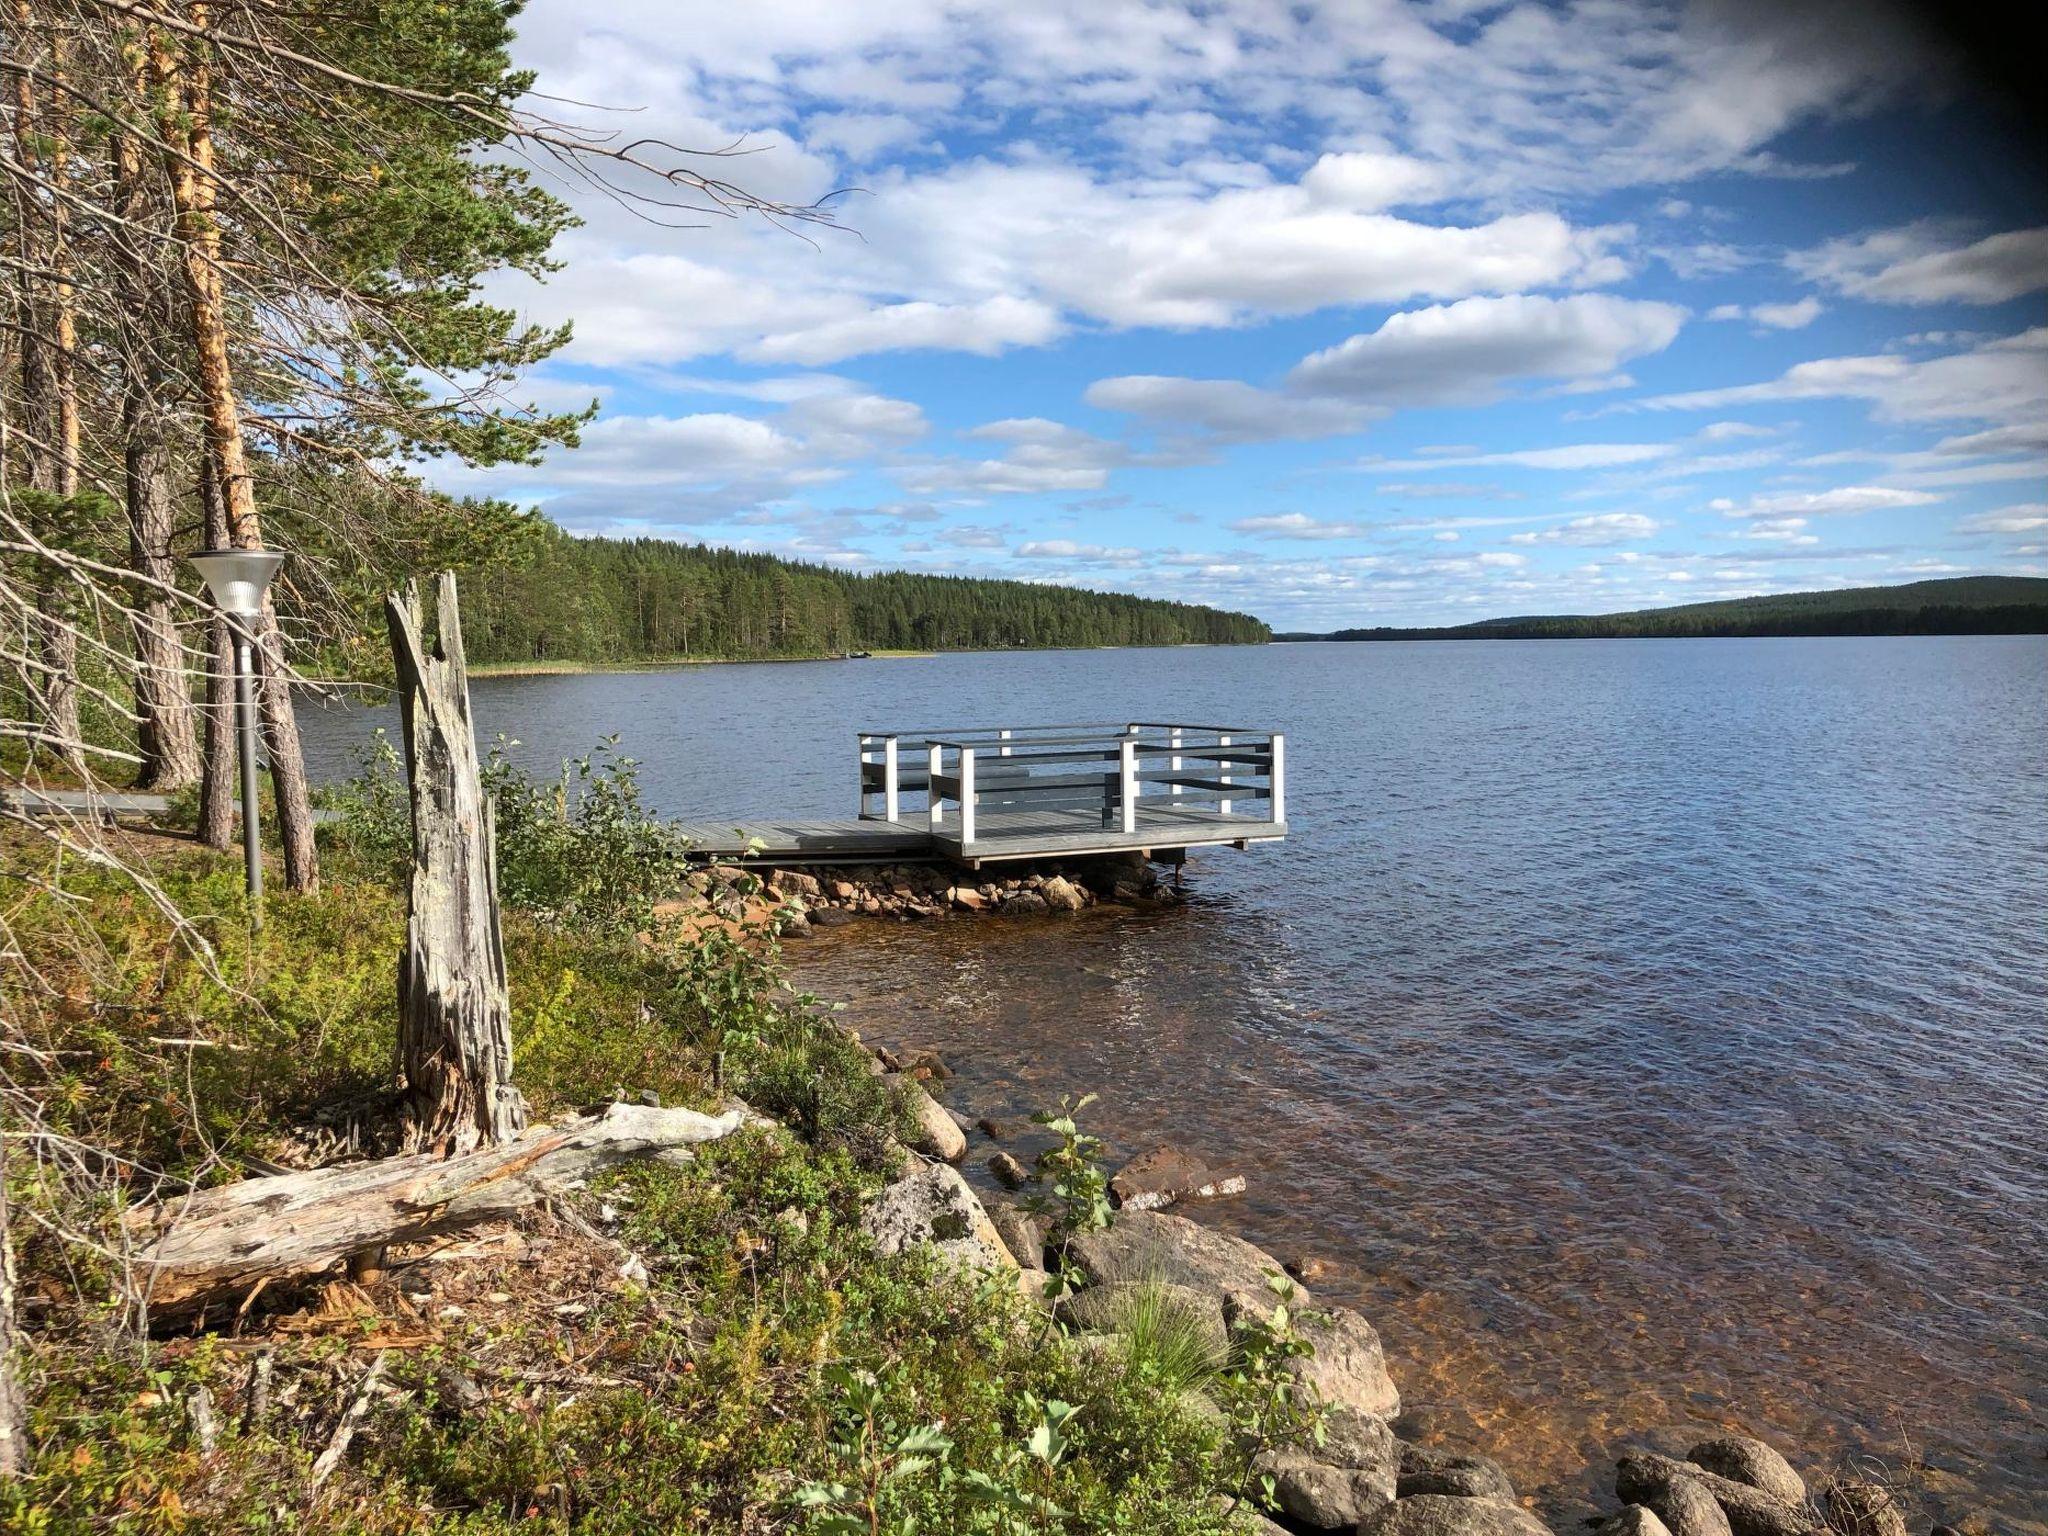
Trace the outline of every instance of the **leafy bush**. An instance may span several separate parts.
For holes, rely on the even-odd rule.
[[[495,806],[499,895],[504,905],[553,926],[617,934],[651,927],[657,905],[678,889],[687,842],[672,826],[647,811],[642,802],[636,760],[616,752],[617,737],[604,737],[588,755],[566,761],[553,781],[537,779],[511,759],[510,749],[518,743],[500,736],[482,767],[482,787]],[[330,844],[376,874],[403,874],[411,849],[410,803],[398,753],[381,729],[362,754],[357,776],[324,792],[323,801],[335,814],[325,834]]]

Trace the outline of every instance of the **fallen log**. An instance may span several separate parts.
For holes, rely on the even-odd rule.
[[[688,1157],[688,1148],[766,1121],[741,1105],[717,1117],[685,1109],[616,1103],[595,1115],[529,1130],[510,1141],[449,1159],[422,1153],[297,1173],[251,1179],[139,1208],[125,1218],[138,1254],[128,1289],[130,1303],[157,1312],[183,1311],[267,1281],[317,1273],[361,1250],[418,1240],[515,1213],[612,1165],[649,1157]]]

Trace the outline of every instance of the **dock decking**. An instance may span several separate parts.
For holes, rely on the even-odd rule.
[[[845,864],[949,860],[972,867],[988,862],[1137,851],[1168,858],[1193,847],[1248,845],[1286,837],[1284,736],[1243,727],[1143,723],[909,732],[865,731],[857,736],[861,815],[847,820],[759,820],[736,825],[686,824],[679,829],[693,842],[692,856],[705,859],[755,858],[762,862]]]

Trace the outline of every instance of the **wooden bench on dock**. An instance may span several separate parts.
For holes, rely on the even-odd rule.
[[[859,818],[851,821],[764,821],[736,827],[686,826],[698,857],[825,864],[950,861],[976,867],[985,862],[1135,852],[1170,859],[1190,848],[1274,841],[1285,837],[1285,740],[1281,733],[1229,726],[1129,721],[1118,724],[858,732]]]

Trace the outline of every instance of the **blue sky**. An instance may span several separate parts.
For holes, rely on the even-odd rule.
[[[533,468],[434,471],[440,484],[537,503],[572,531],[695,538],[852,566],[1000,575],[1174,596],[1252,611],[1283,628],[1457,621],[1505,613],[1583,611],[1984,571],[2048,573],[2048,193],[1926,41],[1870,6],[1827,3],[1298,5],[765,0],[731,8],[532,0],[517,51],[555,97],[639,109],[619,125],[683,144],[755,149],[719,168],[758,193],[801,202],[844,187],[840,229],[798,237],[757,222],[659,229],[585,193],[552,281],[499,290],[537,320],[573,319],[576,340],[523,386],[536,403],[604,402],[581,447]]]

